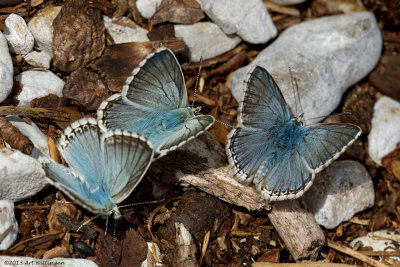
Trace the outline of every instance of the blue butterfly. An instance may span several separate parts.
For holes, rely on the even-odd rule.
[[[142,136],[124,130],[115,130],[105,133],[100,130],[95,119],[89,118],[84,118],[74,122],[66,128],[57,145],[59,152],[68,164],[69,168],[48,159],[42,159],[47,181],[62,191],[73,200],[94,214],[105,216],[113,215],[117,220],[122,216],[116,205],[126,199],[141,180],[148,168],[153,158],[154,151],[149,141]]]
[[[238,126],[230,132],[226,148],[230,164],[234,169],[239,180],[245,183],[254,183],[264,198],[271,201],[298,198],[310,187],[316,174],[338,157],[361,133],[361,129],[357,126],[349,124],[315,124],[304,126],[301,117],[292,117],[280,90],[271,76],[264,68],[257,66],[251,73],[247,83],[244,95],[244,99],[239,108]]]
[[[139,133],[147,137],[153,145],[158,156],[163,156],[169,151],[181,146],[205,131],[212,126],[214,119],[211,115],[206,115],[194,116],[198,110],[187,106],[187,93],[183,74],[179,64],[173,53],[169,50],[165,48],[160,48],[153,53],[148,55],[133,72],[131,76],[126,81],[121,94],[114,94],[100,105],[98,112],[98,116],[99,126],[105,129],[123,129]]]

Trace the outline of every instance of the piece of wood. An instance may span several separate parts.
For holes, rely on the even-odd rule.
[[[68,113],[67,112],[60,109],[60,110],[51,109],[26,107],[18,106],[0,106],[0,116],[12,115],[19,116],[23,116],[36,119],[48,119],[60,121],[70,121],[70,117]]]
[[[389,267],[389,266],[385,264],[371,258],[361,253],[343,245],[332,241],[331,240],[327,240],[327,244],[329,247],[341,252],[358,259],[370,265],[377,267]]]
[[[315,220],[314,217],[308,210],[302,202],[303,201],[295,200],[278,201],[271,203],[272,208],[268,215],[271,222],[278,231],[280,236],[285,243],[295,261],[312,260],[316,260],[319,249],[325,244],[325,238],[321,229]]]
[[[249,210],[270,210],[270,205],[253,186],[248,186],[240,184],[233,177],[231,168],[228,165],[225,151],[221,145],[212,137],[210,133],[206,133],[189,142],[181,148],[171,152],[151,165],[148,175],[161,178],[166,182],[178,184],[190,184],[197,187],[213,196],[232,204],[244,207]],[[296,201],[272,202],[272,209],[270,214],[268,215],[295,260],[315,260],[319,249],[324,243],[324,235],[311,213],[304,207],[300,206]]]
[[[176,231],[175,230],[176,235],[175,240],[176,245],[175,250],[175,259],[174,266],[179,267],[197,267],[199,266],[196,255],[197,253],[196,245],[194,244],[193,239],[189,231],[185,227],[183,223],[177,223],[176,221],[175,225]]]

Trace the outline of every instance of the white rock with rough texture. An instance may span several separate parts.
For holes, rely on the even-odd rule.
[[[34,145],[34,148],[30,156],[36,159],[38,159],[40,154],[43,154],[49,157],[48,141],[47,136],[43,134],[43,132],[39,129],[35,123],[30,120],[29,119],[30,122],[28,123],[16,116],[7,116],[6,119],[12,124],[16,127],[26,136],[31,140]]]
[[[29,21],[28,26],[31,32],[34,37],[37,47],[41,50],[52,56],[53,29],[52,23],[55,18],[59,13],[61,9],[61,6],[53,6],[42,9]]]
[[[200,22],[192,25],[174,25],[175,32],[175,36],[179,38],[183,38],[186,44],[189,48],[191,55],[191,61],[198,62],[200,58],[207,59],[220,55],[234,48],[241,40],[237,35],[227,36],[217,25],[210,22]]]
[[[15,202],[28,198],[34,195],[44,188],[47,184],[44,178],[45,177],[45,173],[39,161],[17,150],[6,148],[0,148],[0,199],[8,199]]]
[[[6,250],[11,247],[14,243],[17,237],[18,231],[18,224],[15,217],[14,210],[14,204],[12,201],[8,200],[0,200],[0,234],[1,234],[7,231],[10,226],[12,226],[12,228],[10,232],[4,237],[0,243],[0,251],[2,250]]]
[[[0,31],[0,103],[4,101],[7,97],[11,91],[13,86],[13,65],[6,40],[2,33]]]
[[[123,16],[121,19],[113,19],[104,15],[103,17],[104,24],[107,31],[112,37],[116,44],[122,43],[135,42],[146,42],[150,40],[147,36],[148,31],[145,29],[137,25],[131,20]]]
[[[155,13],[159,5],[161,4],[162,0],[137,0],[136,3],[136,7],[142,16],[147,19],[151,18]]]
[[[393,231],[385,230],[378,230],[380,231],[370,232],[366,235],[368,236],[359,237],[350,242],[350,246],[353,247],[357,244],[355,243],[361,242],[363,248],[364,247],[368,247],[372,248],[372,251],[383,252],[398,251],[398,242],[392,241],[394,240],[389,238],[397,234]],[[390,257],[390,258],[395,260],[400,261],[400,257],[397,257],[393,256],[395,257]]]
[[[241,0],[197,0],[201,6],[202,9],[211,19],[215,23],[227,34],[236,34],[249,43],[258,44],[266,43],[269,40],[273,38],[277,35],[277,31],[265,6],[261,0],[249,0],[245,1]]]
[[[7,40],[10,46],[10,51],[17,54],[25,54],[29,53],[32,49],[34,45],[34,39],[25,21],[21,16],[14,14],[10,14],[4,22],[6,29],[4,29],[3,33]]]
[[[318,224],[330,229],[334,228],[344,221],[351,219],[355,213],[362,211],[374,205],[374,200],[375,194],[372,180],[364,166],[356,161],[345,160],[343,161],[336,161],[316,176],[314,183],[308,191],[304,194],[304,198],[310,211],[312,212]]]
[[[42,97],[46,96],[50,94],[54,94],[60,97],[62,96],[62,92],[64,85],[64,81],[50,71],[35,71],[29,70],[19,74],[14,78],[18,81],[23,85],[22,90],[16,98],[19,102],[18,106],[30,106],[30,101],[36,98]]]
[[[270,1],[275,3],[279,5],[285,6],[286,5],[294,5],[302,3],[306,1],[307,0],[270,0]]]
[[[396,148],[396,144],[400,141],[400,102],[386,96],[383,96],[375,103],[372,121],[372,125],[371,130],[368,136],[368,145],[369,155],[376,164],[381,165],[381,159]]]
[[[49,69],[50,67],[50,63],[52,59],[52,56],[46,52],[44,51],[31,51],[31,52],[25,55],[24,58],[26,62],[32,66],[42,68]]]
[[[42,267],[56,266],[73,267],[83,267],[81,266],[90,267],[98,267],[98,265],[91,260],[81,259],[65,258],[43,259],[38,259],[30,257],[12,256],[0,256],[0,266],[15,267],[25,267],[29,266]]]
[[[279,38],[260,53],[251,64],[235,71],[231,83],[232,93],[239,103],[243,96],[244,82],[248,73],[257,65],[261,66],[267,69],[279,86],[286,100],[295,114],[295,108],[291,80],[288,68],[292,68],[293,75],[298,81],[300,99],[306,119],[329,115],[337,106],[340,102],[342,94],[352,85],[356,83],[371,71],[377,63],[381,55],[382,39],[381,34],[373,14],[369,12],[359,12],[346,15],[329,16],[301,23],[289,28],[282,33]],[[313,121],[306,121],[307,124]]]

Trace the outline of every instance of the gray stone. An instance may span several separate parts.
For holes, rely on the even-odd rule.
[[[38,259],[30,257],[14,256],[0,256],[0,266],[14,267],[29,266],[45,267],[52,266],[78,267],[83,267],[81,266],[90,267],[98,267],[98,265],[91,260],[81,259],[64,258],[44,259]]]
[[[42,68],[49,69],[50,67],[50,63],[52,59],[52,57],[48,52],[42,51],[31,51],[31,52],[25,55],[24,58],[26,62],[32,66]]]
[[[17,75],[15,78],[18,81],[23,85],[22,90],[16,98],[19,102],[18,106],[30,106],[30,102],[32,99],[46,96],[50,94],[54,94],[60,97],[62,96],[62,92],[64,85],[64,81],[50,71],[38,71],[28,70]]]
[[[25,54],[29,53],[32,49],[34,45],[34,39],[25,21],[21,16],[14,14],[10,14],[5,21],[6,28],[3,33],[7,40],[10,45],[11,52],[18,54]]]
[[[121,19],[113,19],[104,15],[103,17],[104,24],[107,31],[112,37],[116,44],[122,43],[135,42],[146,42],[150,40],[147,36],[148,31],[145,29],[137,25],[131,20],[123,16]]]
[[[47,7],[41,10],[29,21],[28,26],[35,40],[37,47],[41,50],[52,56],[53,29],[53,21],[60,11],[62,6],[53,6],[51,7]]]
[[[314,183],[303,197],[306,202],[308,207],[313,214],[318,224],[330,229],[334,228],[344,221],[351,219],[355,213],[359,212],[374,205],[374,200],[375,194],[372,180],[364,166],[356,161],[345,160],[334,162],[320,173],[316,175]]]
[[[236,34],[246,41],[250,43],[258,44],[265,43],[276,36],[277,31],[268,13],[266,8],[261,0],[249,0],[245,1],[241,0],[197,0],[201,6],[202,10],[227,34]]]
[[[155,13],[159,5],[161,4],[162,0],[137,0],[136,2],[136,6],[138,10],[143,17],[147,19],[151,18]]]
[[[195,62],[199,62],[201,55],[204,59],[208,59],[222,54],[232,49],[239,43],[240,43],[241,39],[235,35],[227,36],[217,25],[210,22],[201,22],[191,25],[174,25],[175,32],[175,36],[179,38],[183,38],[186,44],[189,48],[191,55],[191,60]]]
[[[7,97],[11,91],[13,86],[13,65],[6,40],[2,33],[0,31],[0,78],[1,76],[0,83],[0,103],[4,101]]]
[[[270,72],[280,88],[289,106],[295,107],[291,80],[288,68],[291,67],[294,76],[298,82],[300,99],[306,119],[329,115],[339,104],[343,92],[361,79],[371,71],[379,60],[381,54],[382,40],[381,34],[373,14],[369,12],[359,12],[346,15],[340,15],[320,18],[298,24],[287,29],[270,45],[259,54],[251,64],[235,71],[231,83],[232,93],[239,103],[243,96],[244,82],[248,73],[257,65],[264,67]],[[297,115],[295,109],[291,109]]]
[[[376,164],[381,165],[381,159],[385,156],[390,152],[396,148],[396,144],[400,141],[400,102],[386,96],[382,96],[375,104],[374,107],[371,130],[368,136],[368,151],[371,158]]]
[[[44,188],[48,184],[45,180],[45,173],[39,161],[17,150],[6,148],[0,148],[0,199],[8,199],[15,202],[28,198],[34,195]]]
[[[398,242],[394,241],[393,242],[394,236],[397,234],[393,231],[385,230],[378,230],[380,231],[370,232],[365,236],[359,237],[350,242],[349,246],[353,247],[357,244],[355,243],[361,242],[362,247],[365,247],[372,248],[372,251],[381,252],[399,251],[398,250]],[[400,257],[398,256],[389,257],[400,262]]]
[[[7,231],[10,226],[12,226],[11,231],[1,240],[0,245],[0,250],[6,250],[12,246],[12,245],[15,241],[17,237],[18,231],[18,224],[15,217],[14,210],[14,204],[12,201],[8,200],[0,200],[0,234],[2,234]]]
[[[34,148],[30,156],[36,159],[38,159],[40,155],[45,155],[49,157],[48,141],[47,137],[43,133],[37,126],[37,125],[30,120],[29,119],[29,123],[23,120],[16,116],[7,116],[6,119],[12,124],[16,127],[26,136],[31,140],[34,145]]]

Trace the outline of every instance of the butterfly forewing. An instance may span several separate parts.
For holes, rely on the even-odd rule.
[[[169,50],[163,49],[159,49],[154,54],[150,54],[133,73],[133,77],[129,84],[125,85],[122,92],[122,96],[126,96],[128,100],[146,107],[164,110],[174,109],[186,107],[187,103],[187,97],[186,88],[182,71],[178,62],[174,55]]]
[[[106,172],[105,177],[107,186],[115,203],[119,203],[129,196],[130,194],[141,180],[146,172],[153,158],[154,151],[147,139],[134,133],[120,130],[114,130],[108,133],[107,133],[102,136],[102,143],[104,159],[103,159]]]
[[[263,129],[267,130],[290,119],[289,112],[283,97],[278,87],[273,79],[265,69],[257,66],[254,69],[247,82],[242,103],[240,108],[239,121],[243,126]]]

